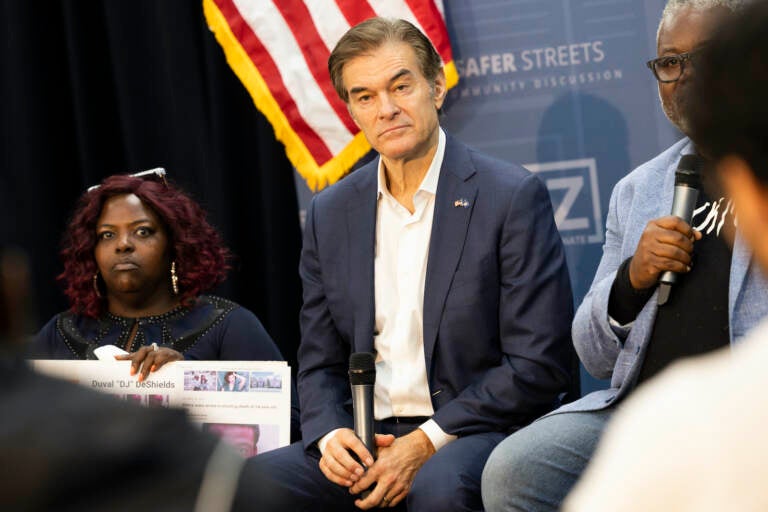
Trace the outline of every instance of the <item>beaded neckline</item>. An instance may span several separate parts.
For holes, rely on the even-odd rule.
[[[169,311],[159,315],[155,315],[135,317],[129,317],[119,316],[107,311],[105,317],[113,321],[121,323],[132,323],[138,321],[144,323],[154,323],[162,321],[178,315],[179,313],[188,311],[187,307],[183,305],[179,305]]]
[[[131,318],[118,316],[107,312],[98,320],[95,340],[87,338],[75,324],[77,316],[70,311],[59,314],[55,325],[59,334],[77,359],[93,359],[93,349],[101,344],[101,341],[111,329],[110,324],[120,326],[117,345],[127,342],[131,325],[135,323],[146,325],[153,323],[162,325],[161,343],[183,353],[196,344],[198,340],[206,335],[226,318],[229,313],[239,306],[235,303],[221,297],[201,295],[192,307],[179,306],[161,315]],[[207,306],[211,306],[194,326],[189,327],[186,331],[177,333],[176,337],[172,338],[171,327],[167,322],[172,322],[198,309]],[[138,329],[131,351],[146,343],[144,329]]]

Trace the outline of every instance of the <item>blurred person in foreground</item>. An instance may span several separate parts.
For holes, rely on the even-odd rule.
[[[668,118],[686,137],[624,177],[614,188],[609,205],[603,254],[592,284],[574,318],[572,333],[574,345],[586,369],[597,378],[611,380],[609,389],[597,390],[520,430],[501,443],[490,456],[482,477],[483,501],[488,511],[556,511],[587,465],[607,423],[618,406],[636,387],[679,358],[705,353],[735,343],[768,312],[768,280],[751,265],[751,253],[740,238],[732,250],[726,236],[734,231],[734,218],[731,200],[715,188],[700,191],[690,224],[671,214],[676,170],[683,157],[694,158],[699,151],[690,138],[690,120],[683,107],[688,98],[691,83],[713,30],[727,21],[744,3],[738,0],[669,0],[662,14],[657,35],[657,57],[646,63],[657,80],[661,105]],[[659,278],[665,270],[677,273],[677,280],[665,304],[659,305]],[[696,107],[709,108],[705,102]]]
[[[217,231],[209,224],[201,207],[182,191],[168,182],[162,168],[133,175],[117,175],[109,177],[83,194],[66,230],[61,253],[65,271],[59,276],[71,305],[70,310],[56,315],[39,331],[32,344],[31,356],[40,359],[95,359],[94,350],[105,345],[113,345],[129,353],[115,359],[131,361],[131,375],[137,374],[140,381],[167,363],[179,360],[283,360],[282,355],[256,316],[248,310],[226,299],[202,294],[224,280],[228,267],[227,260],[229,253]],[[292,429],[298,436],[298,413],[294,398]]]
[[[225,511],[230,510],[243,460],[228,444],[204,433],[190,423],[183,411],[134,406],[81,386],[34,373],[22,359],[24,326],[27,311],[24,302],[29,293],[29,271],[26,260],[20,252],[0,248],[0,367],[3,377],[3,388],[0,396],[0,509],[34,511],[65,510],[100,510]]]
[[[768,357],[768,320],[762,319],[733,351],[727,348],[710,355],[678,363],[641,388],[618,412],[586,473],[565,504],[568,512],[634,511],[665,510],[680,512],[728,511],[755,512],[768,510],[767,466],[768,448],[765,432],[768,421],[768,400],[766,396]],[[766,99],[768,77],[768,3],[760,1],[750,5],[740,15],[716,32],[702,56],[686,104],[691,135],[701,152],[716,160],[714,174],[735,204],[738,226],[736,245],[743,238],[753,250],[754,264],[768,274],[768,103]]]
[[[536,176],[516,165],[491,158],[467,147],[440,129],[438,113],[448,92],[441,61],[429,39],[408,21],[372,18],[348,30],[329,57],[329,72],[340,97],[379,157],[318,195],[308,210],[300,268],[304,291],[298,384],[302,407],[303,442],[249,459],[243,478],[254,490],[254,499],[267,511],[336,511],[382,507],[424,511],[481,510],[479,479],[487,455],[504,436],[558,405],[572,385],[575,357],[568,337],[573,303],[563,247],[554,222],[548,191]],[[374,414],[378,459],[354,434],[348,373],[350,353],[375,352]]]

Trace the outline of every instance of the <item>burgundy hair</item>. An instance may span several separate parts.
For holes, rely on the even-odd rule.
[[[197,203],[179,189],[151,178],[140,178],[123,175],[115,175],[105,179],[99,187],[83,194],[64,234],[61,255],[65,270],[56,278],[63,284],[73,312],[95,318],[105,310],[106,301],[98,296],[93,284],[93,277],[98,270],[94,255],[97,240],[96,225],[104,204],[111,197],[126,194],[134,194],[157,215],[167,232],[170,249],[170,259],[176,261],[179,293],[182,304],[190,305],[198,295],[214,287],[225,279],[229,266],[227,261],[231,255],[218,232],[207,222],[205,213]]]

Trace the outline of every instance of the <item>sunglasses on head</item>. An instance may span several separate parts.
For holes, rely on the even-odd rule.
[[[166,178],[166,171],[163,167],[159,167],[143,171],[128,175],[131,177],[147,179],[155,179],[162,182],[167,188],[168,184]],[[88,193],[99,188],[101,184],[90,186],[87,190]]]

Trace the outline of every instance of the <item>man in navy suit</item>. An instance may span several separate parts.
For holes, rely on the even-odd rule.
[[[339,42],[328,60],[331,79],[353,118],[380,157],[314,198],[308,212],[300,268],[304,291],[298,385],[301,403],[303,443],[260,455],[249,462],[244,474],[264,510],[347,510],[407,506],[408,510],[482,510],[479,481],[487,455],[505,436],[555,407],[572,383],[573,354],[569,334],[573,311],[568,273],[547,190],[538,178],[520,167],[475,152],[443,132],[437,118],[448,88],[439,56],[423,33],[406,21],[375,18],[353,27]],[[375,352],[377,373],[374,395],[377,459],[354,434],[347,363],[351,352]]]

